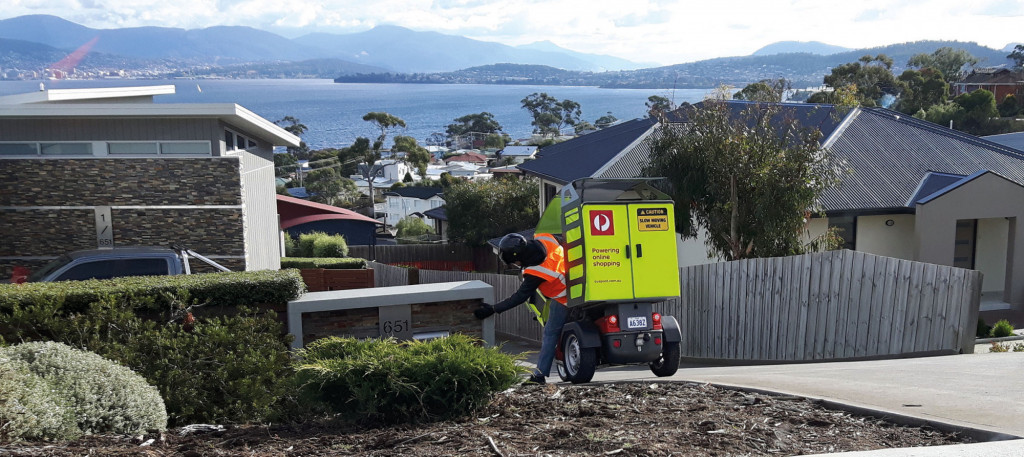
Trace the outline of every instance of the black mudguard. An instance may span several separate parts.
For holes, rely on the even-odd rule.
[[[570,331],[575,331],[583,348],[597,348],[602,346],[601,339],[598,329],[592,322],[584,321],[572,321],[565,324],[562,331],[563,335]]]
[[[677,320],[672,316],[662,316],[661,322],[664,332],[663,337],[666,342],[681,342],[681,331]]]

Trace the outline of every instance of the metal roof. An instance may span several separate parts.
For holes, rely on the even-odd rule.
[[[879,108],[853,110],[843,127],[825,142],[851,172],[843,177],[840,185],[823,193],[821,203],[825,211],[856,211],[889,210],[900,207],[905,207],[929,172],[967,176],[982,170],[990,170],[1013,181],[1024,183],[1024,156],[1021,152],[977,137],[952,130],[893,111]]]
[[[948,174],[944,173],[928,172],[921,181],[913,195],[905,205],[911,207],[915,206],[918,201],[935,193],[938,191],[963,179],[966,176],[955,174]]]
[[[417,198],[426,200],[435,196],[443,194],[443,188],[435,187],[430,187],[411,186],[405,187],[394,188],[384,193],[384,195],[395,195],[410,198]]]
[[[557,144],[541,148],[535,159],[517,166],[528,174],[538,176],[561,184],[565,184],[579,178],[590,177],[603,170],[610,162],[651,132],[657,123],[654,119],[647,118],[632,120]]]
[[[1024,132],[1018,132],[1014,133],[986,136],[981,138],[1021,151],[1024,155]]]

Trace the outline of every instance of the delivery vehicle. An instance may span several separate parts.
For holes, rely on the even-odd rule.
[[[615,179],[585,178],[567,184],[549,206],[537,228],[537,232],[560,234],[564,239],[569,314],[556,353],[556,367],[561,380],[576,383],[590,382],[598,365],[645,364],[658,376],[671,376],[678,370],[680,356],[681,330],[675,318],[654,312],[654,304],[680,295],[674,219],[674,206],[672,198],[650,185],[656,179]],[[558,226],[553,221],[557,214]]]
[[[222,271],[231,271],[217,263],[186,248],[175,246],[171,248],[170,247],[117,247],[105,249],[83,250],[64,254],[35,272],[28,273],[24,268],[16,268],[11,283],[34,282],[51,282],[72,280],[101,279],[129,276],[150,276],[192,274],[189,258],[196,258]]]

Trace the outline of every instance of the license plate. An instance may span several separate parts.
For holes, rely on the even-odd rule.
[[[634,328],[647,328],[647,318],[643,316],[639,317],[629,317],[627,320],[627,328],[633,329]]]

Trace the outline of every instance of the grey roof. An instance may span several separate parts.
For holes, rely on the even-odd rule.
[[[826,142],[835,155],[842,160],[851,173],[842,177],[842,183],[836,188],[828,190],[823,194],[821,203],[826,211],[875,211],[905,208],[929,172],[967,176],[982,170],[990,170],[1015,182],[1024,183],[1024,154],[1002,145],[882,108],[853,110],[846,121]]]
[[[429,218],[443,221],[447,221],[446,209],[445,205],[440,207],[431,209],[424,212],[423,215]]]
[[[981,138],[1021,151],[1024,151],[1024,132],[1018,132],[1014,133],[1010,133],[997,135],[986,136]]]
[[[933,194],[945,188],[962,180],[965,176],[956,174],[952,174],[932,172],[928,172],[921,181],[917,189],[911,198],[907,202],[907,207],[914,206],[920,200]]]
[[[936,191],[926,195],[922,198],[914,200],[913,204],[925,204],[946,194],[974,180],[981,176],[992,172],[985,170],[981,170],[969,176],[964,177]]]
[[[403,197],[424,199],[425,200],[443,193],[443,189],[438,187],[430,187],[410,186],[408,187],[403,187],[391,189],[383,194],[386,195],[397,195]]]
[[[653,119],[646,118],[628,121],[583,136],[542,148],[535,159],[517,166],[528,174],[538,176],[562,184],[568,183],[576,179],[593,176],[628,147],[651,132],[656,123]]]

